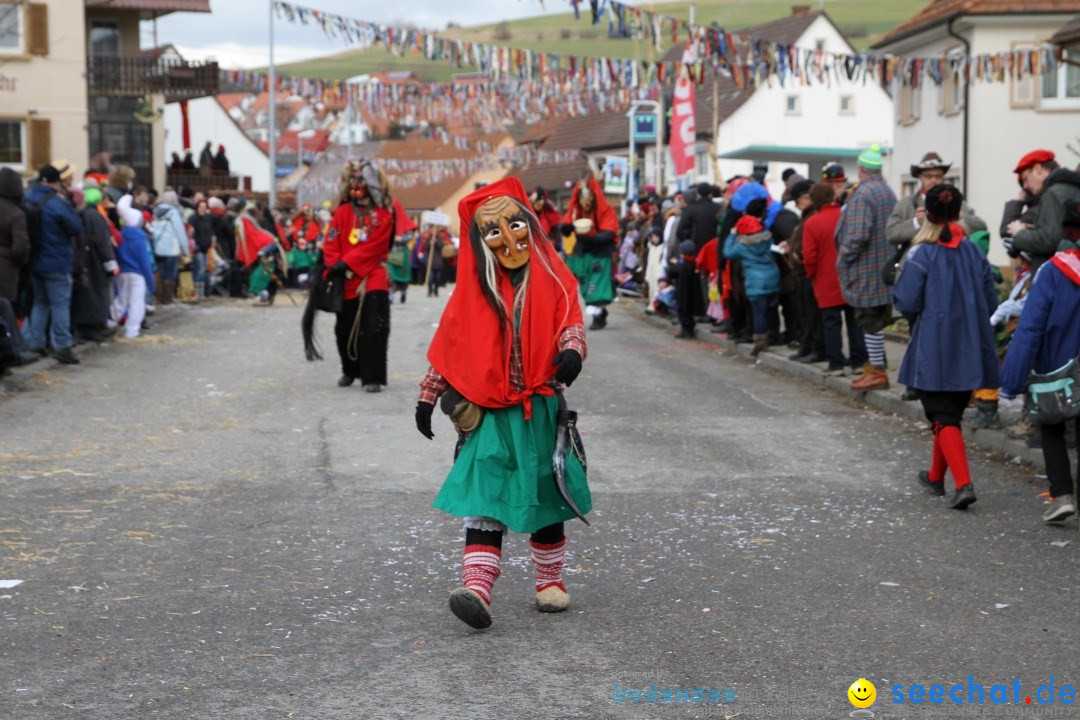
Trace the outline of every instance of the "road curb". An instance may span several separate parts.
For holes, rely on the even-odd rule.
[[[864,392],[854,392],[850,389],[851,377],[826,377],[823,373],[823,366],[818,364],[805,364],[789,360],[786,356],[791,352],[785,345],[760,354],[757,363],[829,390],[881,411],[925,423],[921,403],[901,401],[901,390],[894,388]],[[1023,441],[1008,437],[1002,429],[975,429],[965,426],[964,434],[967,441],[981,449],[1024,461],[1037,468],[1045,468],[1042,450],[1029,448]],[[710,343],[753,362],[750,344],[736,344],[734,340],[699,329],[696,333],[697,341]],[[678,326],[671,324],[668,318],[637,312],[639,316],[649,324],[670,331],[678,330]]]
[[[30,365],[11,368],[11,373],[0,379],[0,398],[5,393],[15,393],[23,390],[25,386],[41,377],[45,373],[63,365],[52,356],[46,356],[37,362]],[[160,307],[153,316],[153,332],[170,325],[185,312],[181,308],[185,303],[176,303],[172,306]],[[101,347],[112,342],[112,338],[103,343],[87,342],[73,346],[72,351],[80,361],[96,352]]]

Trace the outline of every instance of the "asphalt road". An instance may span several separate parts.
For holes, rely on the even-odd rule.
[[[877,685],[876,717],[988,717],[989,707],[892,704],[892,685],[1021,682],[1026,697],[1053,675],[1057,685],[1080,683],[1076,525],[1048,529],[1039,522],[1043,481],[1021,468],[972,457],[979,502],[963,514],[916,490],[915,475],[929,459],[929,435],[915,424],[866,411],[823,391],[726,356],[709,344],[679,342],[617,306],[607,330],[589,335],[589,360],[567,398],[579,410],[590,461],[594,527],[568,524],[570,611],[552,617],[535,612],[527,538],[508,537],[490,631],[474,632],[448,613],[446,594],[459,583],[461,525],[430,506],[452,457],[452,428],[438,415],[434,443],[421,438],[412,424],[416,387],[441,304],[415,293],[406,306],[393,306],[390,387],[379,396],[336,387],[336,362],[304,363],[296,309],[283,302],[267,310],[227,301],[187,310],[142,342],[107,344],[76,367],[55,368],[0,403],[0,718],[697,718],[848,717],[847,686],[862,676]],[[639,702],[615,701],[616,691],[651,687],[716,688],[727,701]],[[1051,718],[1022,700],[1015,712]],[[330,316],[321,317],[321,336],[331,341]]]

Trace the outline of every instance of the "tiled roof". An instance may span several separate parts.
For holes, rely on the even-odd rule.
[[[441,205],[463,186],[469,177],[465,175],[457,176],[432,184],[422,184],[411,187],[395,187],[393,174],[390,174],[390,194],[396,200],[409,212],[420,212],[426,210],[433,210]]]
[[[453,142],[445,143],[441,139],[429,138],[410,138],[403,140],[395,140],[385,141],[377,157],[384,160],[444,160],[477,157],[477,151],[471,148],[465,149],[457,148]]]
[[[624,111],[611,112],[567,118],[561,122],[542,147],[546,150],[574,149],[597,150],[626,146],[628,142],[629,122]]]
[[[215,96],[218,102],[225,111],[230,111],[242,102],[246,98],[252,94],[245,92],[234,92],[232,93],[223,93]]]
[[[184,12],[200,12],[211,13],[210,0],[86,0],[86,7],[90,9],[112,9],[145,11],[157,14],[177,11]]]
[[[565,189],[566,183],[576,181],[583,176],[588,167],[586,160],[583,158],[569,163],[551,164],[543,164],[511,171],[509,175],[519,178],[527,191],[532,192],[532,190],[539,186],[550,192]]]
[[[1080,0],[931,0],[922,10],[906,20],[874,43],[873,48],[880,48],[898,40],[947,22],[953,18],[965,15],[1013,15],[1071,13],[1080,12]]]

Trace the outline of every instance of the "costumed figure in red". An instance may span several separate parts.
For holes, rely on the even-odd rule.
[[[591,331],[605,328],[608,314],[606,307],[614,298],[614,286],[612,280],[612,257],[615,251],[615,240],[619,230],[616,213],[606,200],[596,179],[590,175],[575,185],[561,229],[564,238],[575,237],[572,249],[567,254],[566,263],[578,280],[586,305],[586,313],[592,318]]]
[[[387,349],[390,330],[389,279],[385,263],[395,235],[395,207],[391,199],[385,174],[368,161],[350,161],[344,165],[342,177],[342,197],[330,223],[323,249],[322,262],[314,268],[312,275],[320,280],[313,283],[302,326],[308,360],[321,359],[313,337],[314,314],[317,309],[336,312],[335,333],[342,371],[338,386],[348,387],[358,378],[368,392],[379,392],[387,382]]]
[[[562,221],[562,217],[558,210],[550,199],[548,192],[542,186],[537,186],[529,197],[529,201],[542,229],[551,240],[556,243],[556,250],[562,253],[562,236],[559,231],[559,227]]]
[[[462,238],[457,286],[447,304],[428,353],[430,367],[422,383],[415,416],[418,430],[430,439],[433,409],[439,401],[459,432],[455,462],[433,505],[464,520],[465,540],[462,586],[450,594],[450,610],[474,629],[491,626],[492,588],[500,573],[503,534],[508,530],[530,534],[531,555],[536,573],[536,608],[542,612],[560,612],[570,605],[562,575],[566,546],[564,521],[585,515],[591,508],[584,453],[575,425],[576,414],[566,410],[561,388],[577,379],[587,352],[576,281],[545,234],[518,178],[504,178],[465,197],[458,205]]]

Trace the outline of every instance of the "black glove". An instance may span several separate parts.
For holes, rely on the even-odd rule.
[[[582,359],[580,354],[576,351],[572,349],[567,349],[562,351],[557,355],[552,364],[557,367],[555,374],[555,379],[559,382],[568,386],[572,385],[580,373],[582,368]]]
[[[332,266],[329,271],[331,275],[344,276],[349,269],[347,264],[342,260],[340,260]]]
[[[417,428],[420,433],[430,440],[434,437],[431,427],[431,421],[434,408],[433,404],[425,402],[418,402],[416,407],[415,418]]]
[[[568,223],[564,223],[559,226],[559,230],[563,237],[568,237],[574,232],[572,224]]]

